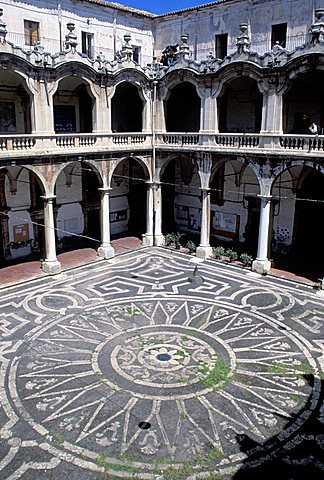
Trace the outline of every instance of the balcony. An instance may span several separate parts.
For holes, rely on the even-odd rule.
[[[183,151],[190,151],[194,152],[198,150],[219,153],[232,153],[238,150],[247,153],[263,155],[284,155],[309,156],[324,157],[324,135],[304,135],[232,133],[205,134],[201,133],[168,133],[155,133],[155,147],[162,150]],[[152,141],[153,137],[151,133],[133,132],[135,133],[83,134],[76,133],[70,134],[42,135],[36,134],[0,135],[0,159],[16,158],[28,156],[30,158],[42,155],[69,155],[93,153],[122,152],[130,149],[134,151],[152,148]]]

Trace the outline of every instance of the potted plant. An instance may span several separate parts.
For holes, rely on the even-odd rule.
[[[183,233],[177,232],[173,234],[175,246],[176,246],[176,249],[180,249],[181,245],[180,242],[180,238],[185,234]]]
[[[221,246],[217,246],[212,248],[213,255],[214,255],[216,259],[220,259],[221,257],[225,256],[225,248]]]
[[[191,240],[189,240],[186,245],[186,246],[188,249],[189,253],[195,253],[196,249],[197,248],[195,243]]]
[[[238,253],[232,249],[231,250],[230,248],[226,250],[225,254],[229,259],[230,262],[234,261],[238,259]]]
[[[174,234],[172,233],[167,233],[164,238],[164,242],[166,246],[169,246],[175,243]]]
[[[243,267],[247,266],[251,266],[253,261],[253,257],[250,255],[246,253],[242,253],[239,258],[242,263],[243,263]]]

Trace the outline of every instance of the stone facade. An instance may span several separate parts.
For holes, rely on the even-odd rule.
[[[128,231],[142,236],[145,246],[161,245],[165,233],[178,230],[198,240],[197,257],[207,258],[218,243],[237,246],[253,255],[255,272],[266,273],[271,267],[271,259],[276,256],[307,263],[317,271],[322,257],[318,217],[323,216],[324,100],[324,10],[321,5],[297,0],[248,2],[244,0],[230,0],[159,16],[107,2],[89,0],[85,2],[62,2],[59,9],[55,3],[3,1],[0,19],[0,184],[1,234],[0,259],[3,264],[33,255],[41,257],[44,270],[52,274],[61,271],[56,251],[72,248],[86,241],[97,248],[99,257],[112,257],[111,237]],[[320,128],[315,136],[307,129],[313,120]]]

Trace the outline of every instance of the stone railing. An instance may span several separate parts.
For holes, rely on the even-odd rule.
[[[280,135],[274,134],[232,133],[204,134],[206,133],[188,133],[184,134],[180,133],[157,133],[156,138],[155,147],[182,147],[207,148],[212,151],[241,149],[258,151],[263,150],[272,151],[273,153],[286,151],[293,152],[299,152],[300,151],[317,153],[324,152],[324,135],[290,135],[284,134]]]
[[[198,133],[174,133],[166,132],[155,134],[155,147],[162,148],[186,149],[190,151],[199,149],[213,151],[231,151],[239,149],[255,153],[270,152],[274,154],[286,152],[290,154],[294,152],[299,153],[309,153],[324,154],[324,135],[291,135],[236,133],[220,133],[216,134]],[[111,150],[122,151],[127,148],[140,149],[152,147],[152,133],[134,132],[136,133],[82,134],[78,133],[47,135],[32,134],[6,135],[0,135],[0,153],[1,157],[29,154],[59,154],[68,149],[70,153],[79,151],[90,152]]]
[[[41,135],[38,134],[22,135],[0,135],[0,156],[2,152],[13,155],[17,152],[26,152],[38,154],[46,153],[51,154],[57,154],[67,149],[93,151],[103,149],[121,150],[126,146],[131,146],[135,148],[151,148],[152,144],[152,134],[148,133],[132,133],[118,134],[114,133],[108,134],[84,134],[75,133],[71,134]]]

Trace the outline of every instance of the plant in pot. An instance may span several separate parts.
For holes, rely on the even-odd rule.
[[[196,249],[197,248],[195,243],[191,240],[189,240],[186,245],[186,246],[188,249],[189,253],[195,253]]]
[[[214,256],[216,259],[220,259],[221,257],[225,256],[225,248],[221,246],[216,246],[218,247],[213,247],[212,251]]]
[[[251,266],[253,261],[253,257],[250,255],[246,253],[242,253],[239,258],[242,263],[243,263],[243,267],[247,266]]]
[[[183,233],[177,232],[173,234],[175,246],[176,246],[176,249],[180,249],[181,245],[180,242],[180,238],[185,234]]]
[[[225,253],[225,254],[229,259],[230,262],[234,261],[238,259],[238,253],[232,249],[227,249]]]
[[[172,233],[167,233],[164,238],[164,242],[166,246],[169,246],[175,243],[175,241],[174,234]]]

